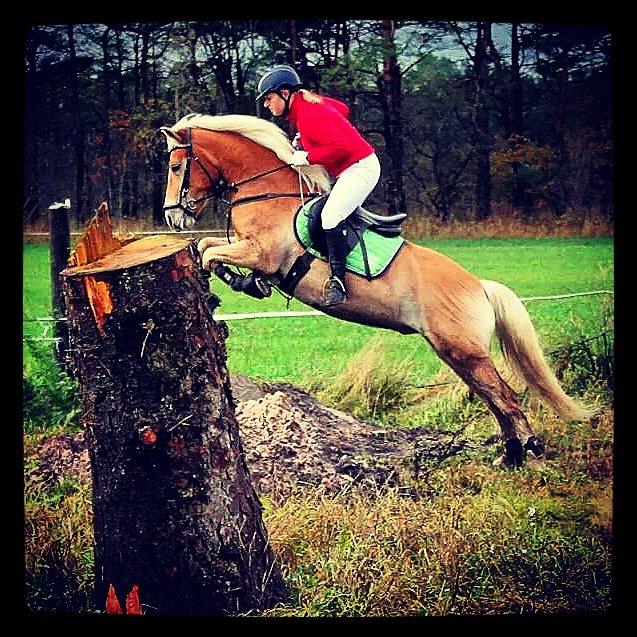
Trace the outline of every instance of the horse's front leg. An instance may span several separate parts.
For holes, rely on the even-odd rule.
[[[223,238],[215,237],[205,237],[198,242],[198,249],[200,253],[209,247],[214,247],[224,245],[230,245],[227,239]]]
[[[225,283],[237,292],[241,292],[258,299],[262,299],[271,296],[271,286],[263,272],[257,269],[254,264],[263,260],[254,256],[259,254],[259,249],[257,245],[250,246],[250,240],[243,240],[233,244],[228,244],[217,238],[209,237],[201,240],[197,246],[202,256],[202,266],[211,270]],[[246,266],[254,271],[247,275],[235,273],[225,266],[228,264]]]
[[[261,250],[255,241],[247,239],[238,241],[231,244],[224,243],[220,238],[208,237],[201,240],[198,244],[198,249],[202,257],[202,264],[204,268],[211,270],[219,263],[246,267],[252,269],[261,269],[262,265],[262,261]]]

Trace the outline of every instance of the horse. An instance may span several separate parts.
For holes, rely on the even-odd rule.
[[[565,421],[587,421],[595,412],[566,394],[546,362],[538,337],[524,304],[511,289],[496,281],[482,280],[445,255],[407,240],[382,276],[373,280],[348,272],[346,276],[347,302],[327,308],[323,304],[322,286],[329,272],[327,262],[315,258],[292,292],[303,303],[339,319],[409,334],[419,333],[450,368],[486,403],[500,426],[503,454],[493,463],[508,468],[521,466],[527,457],[542,458],[546,449],[542,440],[536,436],[522,409],[520,397],[499,373],[489,351],[494,334],[498,337],[506,363]],[[176,124],[158,129],[164,134],[169,158],[164,208],[167,225],[184,231],[193,227],[209,199],[228,195],[234,240],[206,236],[197,243],[204,268],[211,270],[223,264],[248,268],[275,286],[281,282],[305,250],[292,229],[295,215],[305,197],[330,191],[330,178],[321,166],[292,167],[288,162],[294,150],[285,131],[267,120],[247,115],[190,115],[181,118]]]

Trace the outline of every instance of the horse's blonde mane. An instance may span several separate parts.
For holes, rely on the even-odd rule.
[[[175,132],[187,128],[200,128],[215,131],[235,132],[271,150],[283,161],[288,163],[294,151],[289,139],[285,132],[273,123],[253,116],[236,114],[215,116],[199,114],[191,114],[182,118],[169,129]],[[329,176],[323,167],[319,165],[301,166],[302,177],[311,191],[328,192],[331,187]]]

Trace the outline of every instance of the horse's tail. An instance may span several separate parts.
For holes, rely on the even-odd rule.
[[[495,312],[497,334],[506,360],[524,379],[532,389],[536,390],[558,414],[565,421],[579,420],[589,420],[595,412],[583,406],[565,393],[546,361],[534,327],[525,306],[516,294],[506,286],[490,280],[480,280],[484,291]]]

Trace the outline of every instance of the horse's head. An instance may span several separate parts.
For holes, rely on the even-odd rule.
[[[227,186],[218,167],[210,165],[206,166],[199,157],[192,136],[192,129],[188,128],[177,130],[162,126],[159,130],[165,135],[168,148],[168,176],[164,204],[165,219],[169,227],[183,230],[193,228],[207,200],[213,197],[220,197]]]

